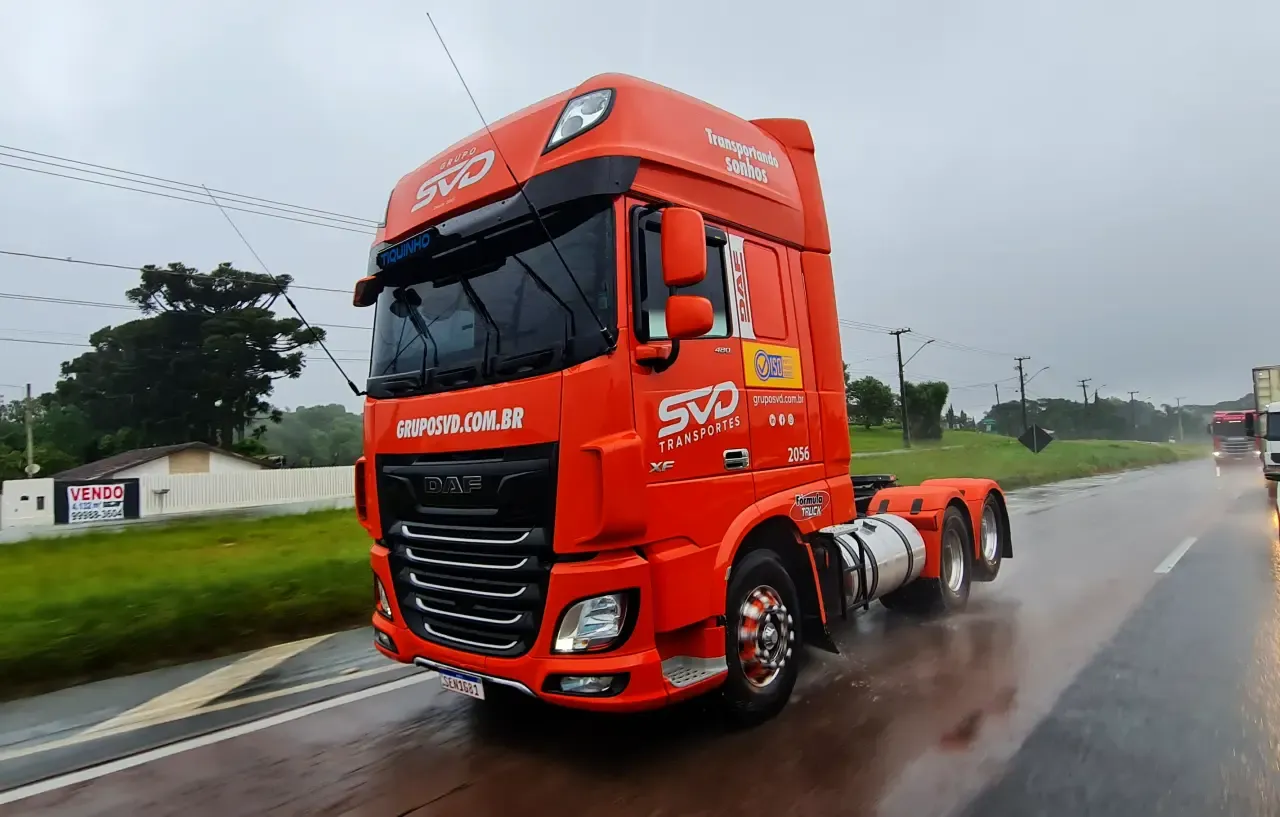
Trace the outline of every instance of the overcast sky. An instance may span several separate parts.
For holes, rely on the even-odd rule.
[[[376,219],[398,177],[480,126],[421,12],[430,7],[482,107],[491,120],[606,70],[632,73],[683,90],[746,117],[802,117],[812,124],[829,211],[841,317],[918,332],[999,355],[933,344],[912,361],[908,377],[950,381],[958,408],[981,412],[993,399],[993,380],[1006,400],[1014,391],[1012,354],[1028,355],[1034,396],[1080,397],[1077,379],[1090,376],[1106,395],[1140,390],[1140,400],[1210,402],[1247,393],[1251,366],[1279,363],[1275,262],[1280,256],[1280,7],[1271,2],[1191,2],[1187,0],[942,2],[655,2],[607,6],[597,0],[539,2],[256,2],[0,0],[0,144]],[[216,209],[0,167],[0,249],[131,265],[180,261],[206,269],[225,259],[250,270],[258,267]],[[15,383],[50,389],[62,361],[96,328],[129,319],[121,310],[0,300],[0,337],[46,342],[0,344],[0,394],[11,397]],[[304,283],[347,289],[366,268],[368,236],[233,213],[267,265]],[[0,292],[120,303],[137,276],[126,271],[0,257]],[[359,408],[329,363],[316,358],[299,381],[281,384],[274,400],[284,406],[338,401]],[[850,329],[844,337],[844,357],[857,372],[893,377],[892,337]],[[365,324],[372,318],[341,294],[299,291],[295,298],[315,323]],[[368,332],[334,328],[330,343],[344,359],[364,356]],[[358,383],[364,366],[348,363]]]

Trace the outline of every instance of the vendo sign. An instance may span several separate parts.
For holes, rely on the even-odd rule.
[[[74,483],[64,482],[58,484],[55,489],[55,522],[61,524],[77,524],[115,521],[137,518],[139,514],[138,483],[136,479],[129,480],[78,482]]]

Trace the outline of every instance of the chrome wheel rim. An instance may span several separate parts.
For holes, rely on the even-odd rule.
[[[984,560],[990,563],[995,561],[999,547],[999,528],[995,507],[989,504],[984,510],[981,523],[982,553]]]
[[[963,539],[958,531],[953,527],[946,530],[943,541],[942,576],[944,582],[952,594],[959,594],[964,578],[964,550]]]
[[[748,594],[739,609],[738,656],[744,676],[749,683],[758,688],[763,688],[774,682],[792,656],[794,637],[793,619],[776,589],[762,584]]]

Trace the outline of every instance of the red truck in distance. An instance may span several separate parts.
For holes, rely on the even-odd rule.
[[[1256,435],[1257,412],[1252,410],[1240,411],[1215,411],[1209,429],[1213,443],[1213,456],[1216,463],[1231,465],[1246,463],[1257,463],[1259,455],[1259,441]]]
[[[695,695],[716,694],[731,715],[749,724],[777,714],[792,693],[803,643],[834,651],[831,627],[873,601],[913,613],[961,610],[975,581],[992,581],[1012,551],[1004,494],[990,479],[941,479],[903,488],[870,478],[854,483],[828,225],[810,129],[795,119],[744,120],[687,95],[632,77],[611,73],[536,103],[459,142],[399,180],[353,301],[372,310],[374,334],[365,408],[364,453],[355,470],[357,515],[371,537],[375,647],[388,658],[437,670],[446,689],[482,699],[509,690],[569,707],[615,711],[655,708]]]

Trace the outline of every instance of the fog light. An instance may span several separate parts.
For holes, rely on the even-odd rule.
[[[610,691],[614,680],[614,676],[563,676],[559,683],[560,691],[567,694],[577,694],[590,695],[603,694]]]
[[[576,653],[603,650],[614,644],[622,634],[627,612],[627,596],[621,592],[587,599],[576,603],[569,608],[563,617],[555,639],[553,651],[557,653]]]
[[[374,585],[375,608],[379,614],[389,621],[393,620],[392,610],[388,596],[378,576],[375,574],[373,579]]]
[[[544,679],[542,689],[544,693],[588,697],[614,697],[620,695],[629,685],[630,673],[623,672],[610,675],[593,676],[563,675],[550,674]]]
[[[375,629],[375,640],[378,645],[391,652],[395,653],[399,652],[392,638],[384,632]]]

